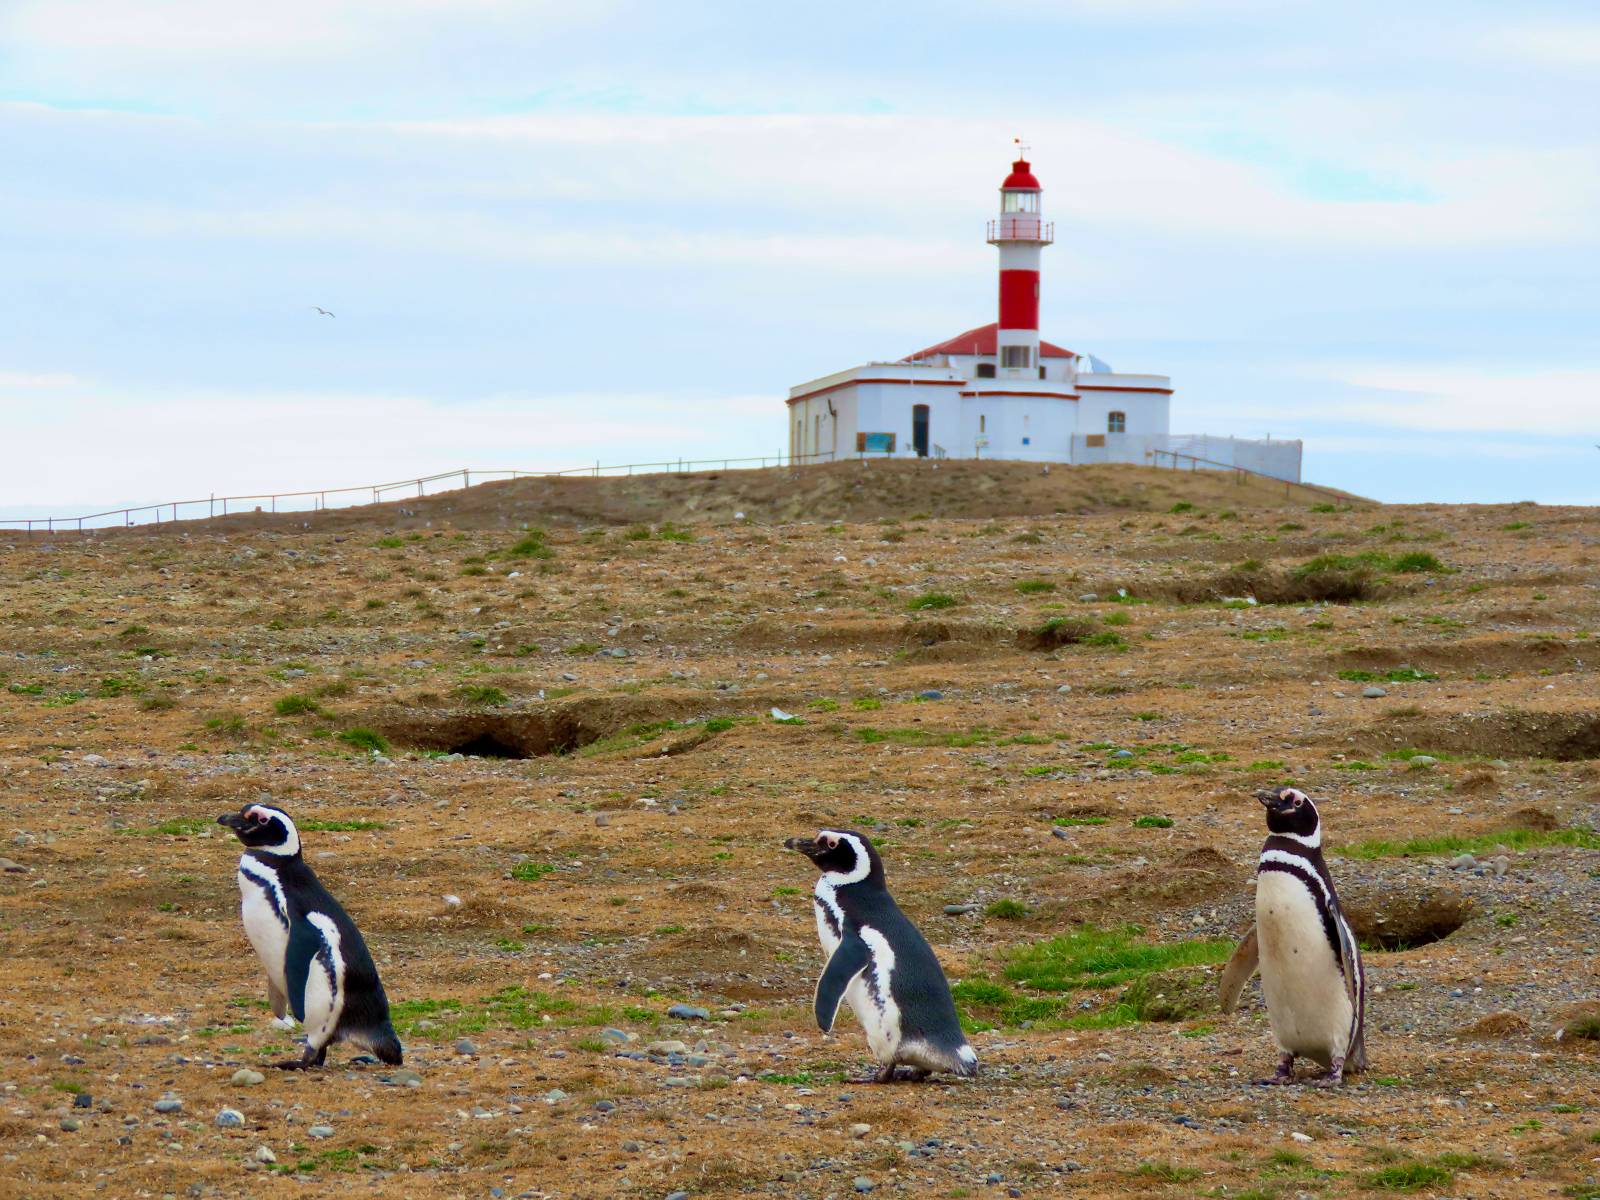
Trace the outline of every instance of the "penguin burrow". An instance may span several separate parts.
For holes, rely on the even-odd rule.
[[[819,939],[828,959],[815,989],[814,1010],[820,1030],[830,1033],[841,1001],[848,1003],[865,1032],[869,1048],[882,1067],[874,1082],[893,1082],[898,1065],[910,1066],[912,1082],[920,1081],[936,1070],[967,1076],[977,1074],[977,1056],[964,1036],[946,977],[931,947],[890,896],[881,858],[865,836],[851,831],[820,830],[814,839],[791,838],[785,845],[809,857],[822,873],[815,885],[814,901]]]
[[[216,822],[232,830],[245,847],[237,871],[244,930],[266,971],[271,1008],[280,1021],[288,1011],[306,1027],[306,1047],[303,1058],[275,1064],[285,1070],[324,1065],[329,1045],[346,1041],[369,1050],[388,1065],[402,1063],[402,1047],[390,1020],[389,1007],[377,970],[360,934],[343,907],[325,890],[302,857],[299,832],[287,813],[267,805],[252,804],[235,814],[220,815]]]
[[[1345,1072],[1359,1072],[1367,1067],[1364,1039],[1365,980],[1358,942],[1344,915],[1322,853],[1320,816],[1309,796],[1287,786],[1256,794],[1265,807],[1269,834],[1259,857],[1256,893],[1256,922],[1227,963],[1219,985],[1222,1012],[1234,1012],[1241,992],[1259,966],[1268,1015],[1280,1056],[1276,1071],[1262,1084],[1292,1083],[1295,1057],[1309,1057],[1327,1070],[1312,1082],[1317,1086],[1337,1087]]]

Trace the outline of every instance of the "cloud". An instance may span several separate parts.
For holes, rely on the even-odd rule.
[[[1600,439],[1600,369],[1549,372],[1472,374],[1419,367],[1372,367],[1337,371],[1337,379],[1378,394],[1335,400],[1322,415],[1389,427],[1447,433],[1511,432],[1546,437],[1564,436],[1587,445]]]

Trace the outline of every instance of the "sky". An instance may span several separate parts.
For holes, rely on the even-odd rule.
[[[996,252],[983,239],[1017,137],[1027,141],[1058,241],[1044,253],[1042,336],[1125,371],[1173,377],[1173,432],[1304,439],[1304,478],[1390,502],[1600,502],[1600,16],[1592,4],[1277,0],[1022,0],[1005,8],[945,1],[788,5],[610,0],[256,0],[0,0],[0,445],[0,516],[63,515],[192,497],[365,485],[466,467],[532,469],[781,453],[787,388],[850,366],[895,359],[996,318]]]

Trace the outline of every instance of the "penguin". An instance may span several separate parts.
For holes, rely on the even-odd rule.
[[[979,1069],[976,1054],[966,1040],[946,977],[930,945],[896,905],[888,890],[882,861],[867,837],[851,831],[821,830],[814,839],[791,838],[785,846],[806,855],[822,873],[814,888],[814,903],[819,939],[828,960],[815,988],[814,1013],[820,1030],[831,1033],[841,1001],[847,1002],[865,1031],[869,1048],[882,1067],[874,1082],[893,1083],[898,1065],[909,1065],[911,1082],[920,1082],[935,1070],[971,1077]]]
[[[1319,813],[1309,796],[1291,786],[1261,791],[1256,797],[1265,807],[1269,834],[1259,858],[1256,892],[1256,921],[1226,965],[1219,985],[1222,1012],[1235,1011],[1241,992],[1259,966],[1269,1018],[1280,1057],[1276,1071],[1263,1084],[1292,1083],[1294,1058],[1307,1057],[1325,1067],[1326,1073],[1312,1081],[1316,1087],[1337,1087],[1346,1073],[1360,1072],[1368,1066],[1364,1040],[1365,979],[1358,942],[1341,907],[1323,856]]]
[[[284,1070],[323,1066],[330,1044],[347,1041],[371,1051],[386,1064],[400,1065],[403,1050],[390,1020],[388,1002],[372,958],[349,915],[323,887],[302,857],[300,837],[292,819],[281,809],[256,803],[216,821],[234,832],[245,847],[237,871],[244,930],[266,971],[270,1006],[280,1021],[288,1010],[305,1025],[307,1037],[303,1058],[275,1064]]]

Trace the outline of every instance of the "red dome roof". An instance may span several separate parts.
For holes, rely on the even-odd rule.
[[[1002,190],[1033,191],[1043,191],[1038,181],[1030,172],[1030,163],[1026,160],[1019,159],[1012,164],[1012,172],[1005,180],[1002,185]]]
[[[946,341],[908,356],[901,361],[911,362],[942,354],[992,356],[997,353],[998,323],[993,323],[968,331]],[[1073,352],[1041,340],[1039,353],[1041,358],[1066,358],[1075,357]]]

